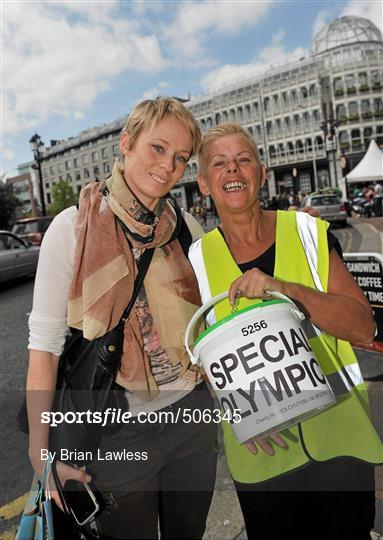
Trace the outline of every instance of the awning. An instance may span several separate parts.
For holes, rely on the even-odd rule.
[[[376,144],[375,140],[371,140],[367,152],[358,164],[346,177],[348,183],[383,181],[383,153]]]

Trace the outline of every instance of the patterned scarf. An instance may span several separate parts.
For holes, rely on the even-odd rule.
[[[153,213],[138,201],[125,182],[121,164],[116,162],[111,177],[106,181],[109,192],[106,205],[102,191],[104,183],[89,183],[81,192],[75,232],[76,240],[74,271],[68,302],[68,326],[82,330],[85,338],[91,340],[103,335],[117,325],[132,295],[137,269],[135,258],[146,248],[156,248],[144,282],[145,291],[153,319],[159,335],[161,344],[173,365],[182,364],[180,377],[195,381],[199,378],[199,372],[190,362],[183,345],[183,338],[187,324],[200,305],[200,298],[195,276],[178,240],[169,242],[177,225],[177,218],[174,208],[168,199],[161,199]],[[150,369],[149,357],[146,353],[135,307],[133,307],[124,329],[124,347],[117,382],[143,399],[149,400],[156,396],[159,391]],[[122,227],[118,222],[117,217],[122,223]]]

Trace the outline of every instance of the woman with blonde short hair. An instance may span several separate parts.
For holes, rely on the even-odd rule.
[[[340,246],[325,222],[302,212],[263,211],[260,206],[260,191],[266,181],[266,170],[260,161],[256,144],[247,131],[237,124],[222,124],[208,131],[202,142],[199,158],[200,166],[198,182],[202,194],[213,198],[221,223],[191,246],[189,257],[198,278],[202,302],[229,289],[229,299],[216,303],[210,321],[218,322],[231,314],[234,303],[244,310],[264,299],[271,299],[267,291],[276,291],[290,297],[306,316],[306,330],[308,343],[337,395],[337,403],[272,438],[250,439],[243,445],[238,443],[229,423],[222,422],[226,455],[242,509],[249,539],[367,539],[374,522],[374,465],[383,462],[383,445],[369,418],[368,397],[358,363],[349,342],[370,343],[374,338],[375,326],[372,311],[368,301],[342,262]],[[264,356],[253,349],[247,353],[246,373],[255,390],[251,407],[262,402],[257,382],[262,364],[253,358]],[[272,334],[276,342],[274,351],[283,350],[282,343]],[[252,347],[257,345],[257,333],[248,338]],[[279,403],[275,395],[273,404],[277,412]],[[272,356],[270,362],[277,363],[278,357]],[[214,369],[219,372],[218,360]]]
[[[100,538],[157,538],[159,528],[162,538],[202,538],[214,486],[217,454],[215,424],[201,421],[202,412],[213,408],[212,398],[198,370],[190,365],[182,340],[187,323],[200,304],[197,283],[186,254],[191,241],[201,235],[202,229],[191,216],[178,210],[169,192],[182,177],[191,156],[196,153],[200,142],[200,130],[193,116],[178,100],[169,97],[143,101],[132,110],[121,134],[119,146],[124,159],[115,163],[111,177],[102,182],[89,184],[82,189],[78,209],[74,206],[65,210],[55,218],[43,241],[36,278],[32,311],[30,317],[30,357],[27,384],[30,440],[29,453],[34,470],[40,476],[43,468],[42,451],[48,448],[49,427],[41,422],[41,411],[51,411],[56,382],[58,363],[68,329],[80,330],[86,339],[93,340],[105,334],[117,325],[132,296],[139,261],[146,249],[154,248],[154,253],[143,284],[124,327],[124,344],[116,382],[123,391],[126,405],[131,415],[131,422],[103,435],[97,452],[83,470],[72,467],[70,461],[58,460],[57,472],[63,484],[70,479],[87,482],[102,494],[106,507],[97,517]],[[43,390],[39,407],[32,406],[32,395]],[[60,504],[57,492],[53,491],[53,498]]]

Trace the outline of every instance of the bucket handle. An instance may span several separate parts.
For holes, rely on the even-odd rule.
[[[194,327],[198,319],[210,308],[215,304],[220,301],[228,297],[228,290],[213,297],[201,306],[194,314],[188,324],[185,332],[184,343],[185,348],[188,354],[192,364],[199,364],[199,358],[195,357],[189,346],[189,338],[190,334]],[[301,312],[296,305],[290,298],[279,292],[275,291],[264,291],[268,294],[272,296],[288,302],[295,308],[294,311],[295,316],[300,320],[302,320],[306,317]]]

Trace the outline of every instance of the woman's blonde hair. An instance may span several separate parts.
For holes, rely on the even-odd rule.
[[[168,98],[159,96],[155,99],[151,99],[145,100],[137,104],[128,116],[126,123],[121,132],[127,132],[129,136],[130,142],[133,145],[142,131],[149,130],[158,125],[161,120],[168,114],[174,115],[184,126],[190,133],[192,137],[192,149],[191,156],[197,153],[201,140],[201,131],[192,113],[178,100],[174,98]]]
[[[205,168],[206,164],[207,151],[210,144],[220,137],[231,135],[241,135],[248,141],[254,153],[257,162],[260,168],[261,164],[258,148],[256,143],[247,130],[243,128],[240,124],[234,123],[222,123],[215,127],[210,129],[202,139],[198,156],[199,166],[199,173],[202,174]]]

